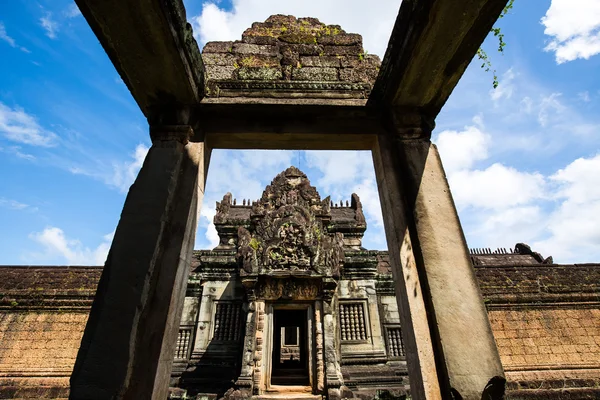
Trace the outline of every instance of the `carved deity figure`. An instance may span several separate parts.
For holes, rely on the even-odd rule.
[[[327,232],[327,225],[331,219],[329,198],[322,200],[315,188],[311,186],[305,174],[294,167],[290,167],[275,178],[265,190],[260,200],[252,205],[250,228],[240,227],[238,231],[238,258],[244,275],[256,275],[274,272],[294,274],[300,272],[310,275],[335,276],[339,275],[339,266],[343,259],[343,243],[340,234],[331,234]]]

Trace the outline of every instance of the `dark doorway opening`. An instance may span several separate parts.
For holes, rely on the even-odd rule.
[[[307,329],[308,321],[307,310],[274,309],[273,332],[273,341],[272,362],[271,385],[309,385],[308,365],[308,340]]]

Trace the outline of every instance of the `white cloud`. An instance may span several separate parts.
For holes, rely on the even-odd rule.
[[[525,205],[535,200],[544,198],[545,188],[544,190],[545,180],[541,174],[524,172],[496,163],[483,170],[463,170],[454,172],[448,176],[454,198],[458,208],[475,207],[483,209],[494,209],[498,210],[519,205]]]
[[[55,146],[58,137],[52,132],[46,130],[41,127],[34,116],[27,114],[24,110],[19,107],[11,108],[0,102],[0,133],[10,140],[26,144],[47,147]]]
[[[3,23],[1,21],[0,23],[0,40],[2,40],[9,44],[12,48],[17,48],[26,53],[30,53],[30,52],[27,48],[17,45],[16,41],[11,37],[9,36]]]
[[[334,202],[342,199],[337,197],[343,196],[343,200],[347,199],[351,193],[347,192],[348,185],[352,185],[356,181],[373,178],[373,162],[370,152],[366,151],[307,151],[305,154],[307,163],[311,167],[318,168],[323,175],[316,183],[331,195]]]
[[[447,130],[440,133],[435,140],[442,159],[445,170],[447,174],[467,168],[472,167],[476,161],[485,160],[488,156],[488,150],[491,140],[490,135],[483,133],[480,128],[472,126],[467,126],[464,131],[459,132],[457,131]]]
[[[4,197],[0,197],[0,207],[2,207],[14,210],[26,210],[31,212],[35,212],[38,211],[38,207],[33,207],[27,204],[18,201],[13,199],[9,199]]]
[[[16,47],[16,43],[14,39],[7,34],[6,29],[3,23],[1,21],[0,23],[0,39],[4,40],[6,42],[12,47]]]
[[[559,93],[553,93],[548,96],[542,98],[539,106],[538,119],[539,122],[542,127],[546,127],[551,119],[556,120],[555,116],[558,116],[566,110],[565,106],[561,103],[559,99],[562,95]]]
[[[298,17],[315,17],[328,24],[338,24],[348,32],[359,33],[363,35],[365,49],[372,53],[383,56],[388,43],[392,28],[399,10],[400,2],[396,0],[379,0],[375,2],[366,3],[360,0],[332,0],[324,2],[320,0],[288,0],[284,1],[276,0],[238,0],[233,2],[233,7],[231,11],[226,11],[224,7],[219,7],[219,1],[204,2],[201,14],[190,19],[193,25],[194,31],[202,45],[208,41],[223,40],[238,40],[245,29],[249,28],[253,22],[261,22],[273,14],[286,14]]]
[[[108,179],[108,184],[117,188],[123,193],[127,192],[137,176],[137,175],[143,164],[149,149],[145,144],[138,144],[135,150],[132,154],[132,160],[121,163],[113,163],[113,174]]]
[[[541,21],[545,28],[544,33],[552,38],[544,50],[554,52],[558,64],[581,58],[588,59],[600,52],[600,3],[596,0],[552,0],[550,7]]]
[[[215,247],[219,244],[220,240],[219,236],[214,224],[214,218],[216,214],[216,209],[214,205],[208,204],[203,204],[201,211],[201,220],[199,225],[205,229],[204,235],[206,240],[208,241],[208,248],[211,249]]]
[[[20,146],[9,146],[7,147],[0,147],[0,152],[1,152],[13,155],[19,158],[24,159],[29,161],[33,161],[37,159],[36,158],[33,154],[23,153]]]
[[[238,204],[242,204],[243,199],[254,200],[260,198],[265,187],[279,173],[293,164],[293,160],[297,158],[297,152],[270,150],[253,150],[245,151],[223,150],[214,150],[211,156],[207,182],[199,222],[195,249],[213,248],[219,244],[219,238],[213,223],[213,219],[216,212],[215,203],[222,200],[224,193],[231,192]]]
[[[494,212],[476,212],[477,221],[471,232],[471,237],[476,237],[484,243],[493,244],[493,247],[499,247],[512,248],[516,243],[521,242],[531,243],[543,233],[545,228],[544,222],[546,215],[540,206],[531,203],[531,205],[510,207]],[[536,246],[533,246],[535,251],[541,250]]]
[[[121,193],[126,193],[135,180],[149,150],[145,144],[138,144],[135,149],[131,154],[129,160],[125,161],[114,161],[108,165],[105,161],[99,160],[91,160],[96,164],[94,167],[82,166],[72,166],[67,169],[72,173],[75,174],[88,176],[102,181],[109,186],[118,189]]]
[[[52,14],[51,12],[47,12],[44,17],[40,18],[39,22],[46,32],[46,36],[47,36],[52,39],[56,39],[58,30],[59,29],[58,24],[55,20],[53,20]]]
[[[361,200],[368,227],[363,244],[366,248],[377,248],[382,249],[386,248],[386,241],[383,229],[383,219],[371,153],[370,151],[306,151],[305,155],[308,166],[315,169],[323,175],[314,182],[321,190],[321,196],[331,195],[333,203],[349,200],[352,193],[356,193]]]
[[[94,250],[84,246],[79,240],[70,239],[66,237],[62,229],[55,227],[46,227],[43,231],[30,234],[29,237],[40,244],[44,247],[44,253],[33,254],[32,257],[40,259],[46,259],[57,256],[66,261],[67,265],[104,265],[110,246],[114,232],[104,236],[102,241]]]
[[[598,185],[598,172],[600,168],[600,154],[590,158],[579,158],[549,177],[552,182],[557,185],[556,196],[559,204],[550,215],[547,223],[550,236],[543,240],[538,241],[535,245],[547,252],[561,259],[575,259],[580,257],[581,253],[594,255],[596,261],[600,254],[600,185]]]
[[[578,98],[584,102],[590,102],[591,100],[591,99],[590,95],[588,91],[582,91],[584,92],[580,92],[577,94]]]
[[[81,12],[75,3],[72,3],[71,5],[66,8],[63,12],[63,15],[67,18],[73,18],[77,17],[81,15]]]
[[[458,210],[469,208],[490,209],[500,210],[529,203],[533,200],[543,198],[545,190],[545,179],[540,173],[528,173],[497,163],[491,165],[484,169],[475,168],[477,163],[488,159],[492,141],[490,135],[482,131],[483,127],[481,117],[477,117],[480,127],[467,126],[462,132],[447,130],[440,133],[435,140],[440,154]]]
[[[490,90],[490,97],[495,101],[502,99],[511,99],[512,95],[515,88],[513,82],[515,78],[515,74],[511,68],[504,73],[499,81],[499,85],[495,88]]]

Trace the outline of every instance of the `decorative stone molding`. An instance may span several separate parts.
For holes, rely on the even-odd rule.
[[[160,126],[150,126],[150,135],[153,145],[158,144],[162,142],[168,142],[175,141],[185,145],[189,142],[191,138],[194,134],[192,127],[188,125],[164,125]]]
[[[435,127],[435,119],[424,110],[416,108],[397,107],[390,110],[388,114],[388,119],[389,129],[395,137],[405,140],[416,139],[424,139],[429,140],[432,132]]]
[[[255,276],[268,274],[274,276],[339,277],[340,268],[343,263],[343,236],[339,233],[328,233],[327,227],[331,219],[329,198],[322,200],[314,187],[310,183],[304,173],[294,167],[290,167],[275,178],[265,190],[261,199],[253,204],[251,210],[251,225],[249,230],[242,226],[238,227],[238,258],[242,268],[240,272],[241,276]],[[228,211],[230,200],[224,198],[224,202],[217,206],[217,214],[215,220],[221,221],[223,213]]]

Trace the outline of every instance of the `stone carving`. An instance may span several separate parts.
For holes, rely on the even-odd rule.
[[[277,300],[281,299],[290,300],[315,300],[320,293],[320,286],[319,282],[313,282],[309,280],[279,279],[267,279],[259,285],[258,292],[259,297],[266,300]]]
[[[264,22],[256,22],[242,34],[241,41],[229,42],[210,42],[205,45],[202,55],[206,79],[206,96],[211,97],[238,97],[242,92],[244,97],[292,97],[323,98],[323,91],[328,91],[326,98],[349,98],[360,99],[368,98],[372,86],[378,75],[381,62],[378,56],[368,54],[364,51],[360,34],[347,33],[338,25],[327,25],[314,18],[300,18],[282,15],[273,15]]]
[[[232,194],[228,192],[224,196],[222,202],[216,202],[216,213],[214,219],[215,224],[219,223],[223,223],[227,221],[227,216],[231,207],[232,201]]]
[[[338,277],[340,266],[344,259],[343,252],[343,238],[341,233],[329,234],[326,227],[331,219],[329,196],[322,201],[315,188],[311,186],[305,174],[293,166],[276,177],[265,190],[260,200],[252,204],[250,228],[238,227],[238,259],[242,268],[242,275],[278,274],[283,275],[313,275]]]

